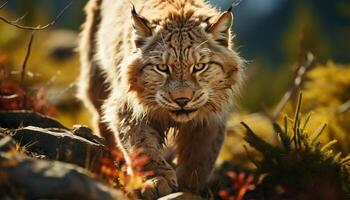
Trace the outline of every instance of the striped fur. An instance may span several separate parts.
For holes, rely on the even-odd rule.
[[[180,189],[199,192],[203,189],[225,137],[225,125],[227,117],[232,108],[234,96],[238,94],[238,89],[241,82],[243,61],[233,49],[230,27],[232,22],[232,14],[228,12],[221,13],[203,0],[137,0],[131,1],[136,8],[130,8],[129,0],[90,0],[86,8],[87,18],[81,33],[80,50],[82,68],[80,80],[80,97],[95,115],[100,132],[109,141],[110,145],[117,145],[124,153],[128,163],[132,163],[128,155],[139,148],[143,149],[145,154],[150,157],[150,163],[146,166],[146,170],[152,170],[154,175],[145,180],[145,184],[150,184],[154,187],[147,187],[142,192],[143,198],[150,199],[159,197]],[[164,160],[163,143],[169,129],[175,130],[176,134],[177,163],[176,170]],[[182,106],[177,102],[184,98],[189,100],[186,105]],[[205,65],[200,72],[193,70]],[[167,71],[161,71],[161,67],[166,67]],[[181,109],[186,111],[183,115]]]

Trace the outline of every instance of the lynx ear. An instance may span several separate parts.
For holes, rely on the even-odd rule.
[[[135,36],[134,40],[135,40],[136,47],[140,47],[141,46],[145,43],[147,38],[152,36],[152,30],[150,26],[150,23],[142,16],[137,13],[133,4],[131,4],[132,22],[133,27]]]
[[[228,46],[229,36],[229,32],[232,25],[233,20],[233,16],[231,12],[227,11],[225,11],[225,12],[221,14],[215,22],[212,25],[211,24],[207,30],[208,33],[212,35],[214,40],[215,40],[219,43],[225,46]]]

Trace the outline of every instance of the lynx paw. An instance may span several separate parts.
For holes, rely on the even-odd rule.
[[[177,190],[177,184],[176,180],[168,180],[165,178],[161,176],[157,176],[159,177],[155,177],[148,180],[144,183],[145,185],[141,192],[142,197],[147,200],[158,199],[156,198],[161,197],[169,194]]]

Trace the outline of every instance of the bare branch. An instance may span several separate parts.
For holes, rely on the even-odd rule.
[[[28,30],[33,30],[31,31],[38,30],[43,30],[48,28],[55,24],[60,18],[63,14],[72,4],[72,2],[71,2],[65,6],[58,14],[54,19],[54,20],[44,26],[40,26],[40,25],[36,27],[20,25],[16,23],[19,20],[11,21],[10,21],[5,18],[0,16],[0,20],[4,21],[6,23],[21,29]],[[0,7],[1,8],[7,4],[7,2]]]
[[[7,1],[1,5],[0,8],[1,9],[7,5],[8,3],[8,1]]]
[[[313,54],[309,53],[308,52],[304,65],[300,65],[297,69],[296,73],[295,74],[293,85],[290,88],[284,95],[280,101],[277,105],[273,113],[270,117],[271,120],[274,121],[276,120],[278,116],[281,112],[292,96],[294,96],[298,90],[301,86],[304,81],[305,74],[312,65],[314,58]]]
[[[28,12],[26,13],[22,16],[13,21],[10,22],[12,23],[17,23],[25,18],[28,14]]]
[[[28,59],[30,55],[32,44],[34,37],[34,31],[33,31],[30,38],[27,48],[27,52],[24,60],[22,65],[21,78],[21,84],[22,88],[25,88],[25,80],[26,66]]]
[[[347,101],[338,107],[335,111],[336,114],[339,114],[344,113],[350,110],[350,100]]]

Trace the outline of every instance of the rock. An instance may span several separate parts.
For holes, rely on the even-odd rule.
[[[68,130],[64,129],[50,128],[46,129],[37,127],[29,126],[30,127],[19,128],[13,132],[13,138],[16,142],[25,147],[27,151],[33,152],[44,155],[48,158],[61,161],[72,163],[80,166],[88,168],[93,171],[97,164],[98,160],[103,156],[109,155],[107,148],[103,145],[86,139],[82,137],[75,135]]]
[[[52,118],[39,114],[33,111],[0,111],[0,127],[10,129],[16,129],[20,127],[31,126],[37,126],[43,128],[54,128],[67,129],[67,128],[57,121]]]
[[[110,200],[127,199],[121,192],[109,187],[100,181],[93,179],[87,170],[95,172],[100,170],[99,162],[104,158],[110,158],[110,153],[105,146],[105,140],[96,136],[87,126],[75,126],[70,130],[52,118],[44,116],[34,112],[22,111],[0,111],[0,199],[57,199]],[[16,143],[20,145],[24,152],[32,158],[25,157],[15,152],[4,153],[12,148],[16,148]],[[45,160],[41,159],[35,159],[32,157],[39,158],[45,158]],[[69,162],[64,163],[59,161]]]
[[[163,197],[162,197],[157,200],[202,200],[204,199],[200,196],[194,194],[182,192],[176,192],[178,193],[173,193]]]
[[[14,140],[27,152],[33,153],[37,155],[41,155],[49,159],[57,160],[75,164],[87,168],[92,171],[100,170],[98,163],[101,157],[109,157],[110,153],[105,145],[105,140],[93,134],[93,132],[88,127],[80,125],[75,125],[71,131],[54,119],[31,111],[0,111],[0,133],[4,133],[4,135],[11,135]]]
[[[102,182],[88,176],[89,174],[87,171],[79,167],[69,164],[56,161],[38,160],[29,158],[21,157],[18,155],[11,155],[7,153],[0,153],[0,199],[71,199],[94,200],[122,200],[127,199],[121,192],[106,185]]]
[[[73,134],[84,138],[90,141],[92,141],[98,144],[105,145],[106,145],[106,142],[104,138],[99,137],[95,134],[93,133],[91,129],[86,126],[82,125],[74,125],[72,130]]]

